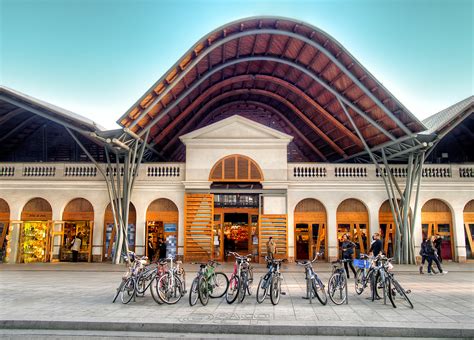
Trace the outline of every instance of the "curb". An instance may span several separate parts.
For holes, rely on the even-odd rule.
[[[85,321],[51,321],[29,320],[0,320],[0,329],[18,329],[92,331],[144,332],[187,333],[236,334],[257,335],[313,335],[336,336],[361,336],[410,337],[461,338],[474,338],[474,328],[463,329],[457,328],[429,327],[403,328],[392,326],[379,326],[305,325],[247,325],[225,324],[193,324],[161,323],[107,322]]]

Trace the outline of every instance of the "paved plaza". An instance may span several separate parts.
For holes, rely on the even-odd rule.
[[[2,289],[0,300],[0,337],[11,337],[17,333],[32,338],[53,332],[57,338],[64,338],[65,331],[73,331],[88,337],[106,331],[137,337],[136,334],[209,334],[246,334],[248,338],[257,333],[278,336],[291,335],[361,336],[448,337],[474,337],[474,264],[446,264],[447,275],[418,275],[416,266],[396,266],[396,275],[404,287],[412,291],[410,297],[415,306],[413,310],[401,307],[395,309],[378,301],[370,302],[368,291],[359,296],[354,293],[353,278],[350,278],[349,305],[336,306],[330,302],[324,307],[317,300],[311,305],[302,298],[306,290],[303,269],[293,264],[283,265],[284,278],[283,289],[286,293],[281,299],[279,305],[273,306],[269,300],[257,305],[254,294],[242,303],[227,304],[224,298],[210,300],[208,306],[189,306],[187,294],[177,305],[157,305],[149,294],[127,305],[111,302],[122,275],[123,267],[106,264],[59,264],[15,265],[0,265],[0,285]],[[330,274],[330,264],[322,263],[315,265],[325,283]],[[197,269],[195,265],[185,264],[188,287]],[[266,269],[256,264],[255,276],[256,282]],[[232,271],[231,264],[225,264],[221,269],[228,274]]]

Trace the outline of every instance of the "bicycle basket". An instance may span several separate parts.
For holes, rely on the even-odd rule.
[[[354,259],[353,262],[354,266],[358,267],[359,268],[369,268],[370,266],[370,265],[369,261],[361,259]]]

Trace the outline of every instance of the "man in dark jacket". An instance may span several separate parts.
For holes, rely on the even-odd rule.
[[[434,245],[437,251],[437,256],[440,263],[442,263],[442,256],[441,251],[442,237],[440,235],[436,235],[436,238],[434,242]]]
[[[355,277],[353,278],[356,278],[356,272],[352,262],[352,256],[353,256],[354,252],[355,244],[351,241],[350,240],[347,234],[343,234],[343,241],[341,246],[342,250],[342,258],[347,260],[351,260],[351,261],[347,262],[344,262],[344,265],[347,276],[347,278],[350,278],[348,267],[348,262]]]
[[[423,272],[423,268],[426,260],[427,262],[428,260],[428,249],[427,251],[428,244],[428,240],[427,238],[423,238],[423,240],[421,244],[420,254],[421,258],[421,263],[419,269],[420,274],[424,274]],[[436,275],[436,273],[433,268],[433,271]]]
[[[434,261],[436,264],[440,273],[445,274],[449,273],[448,272],[443,270],[440,263],[438,259],[437,251],[434,243],[436,238],[437,237],[433,234],[428,242],[427,250],[428,256],[428,274],[433,275],[432,270],[432,262]]]
[[[382,242],[380,239],[380,234],[378,233],[376,233],[373,235],[374,241],[371,245],[369,252],[370,253],[374,256],[378,256],[382,251],[382,246],[383,248]]]

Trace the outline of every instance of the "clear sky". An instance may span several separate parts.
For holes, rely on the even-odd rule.
[[[88,117],[108,128],[116,127],[115,121],[199,39],[219,26],[240,18],[259,15],[278,15],[305,21],[327,32],[342,44],[417,117],[422,119],[474,93],[473,53],[473,0],[406,0],[298,1],[218,0],[214,1],[90,0],[0,0],[1,29],[0,34],[0,83],[4,85]]]

